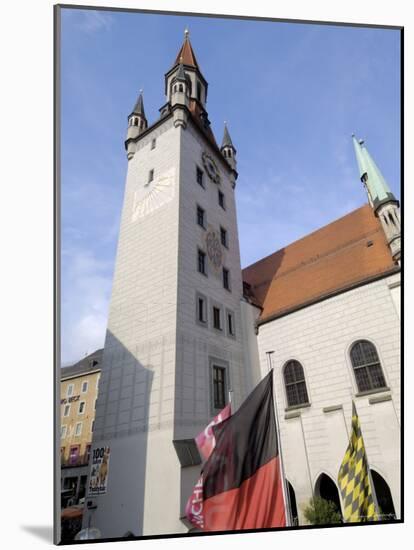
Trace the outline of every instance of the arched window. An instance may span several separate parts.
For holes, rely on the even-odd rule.
[[[295,526],[299,525],[298,516],[297,506],[295,492],[291,483],[287,480],[288,491],[290,510],[292,522],[292,525],[296,525]]]
[[[307,404],[309,403],[303,367],[297,360],[290,360],[285,366],[283,370],[288,406],[295,406]]]
[[[183,86],[181,83],[179,86],[179,92],[183,92]]]
[[[392,497],[390,489],[388,485],[384,479],[380,474],[373,470],[371,470],[371,475],[374,486],[376,496],[380,510],[381,518],[379,519],[386,520],[392,520],[396,519],[396,515]]]
[[[370,390],[386,387],[386,384],[377,352],[375,347],[372,343],[365,340],[359,340],[353,344],[350,353],[353,368],[359,392],[369,391]]]
[[[315,495],[320,497],[325,500],[329,501],[333,503],[335,507],[337,512],[342,515],[340,500],[338,489],[335,483],[329,476],[323,473],[319,476],[315,486]]]

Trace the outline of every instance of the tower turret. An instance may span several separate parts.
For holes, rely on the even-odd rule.
[[[385,179],[366,148],[363,140],[359,140],[353,135],[353,142],[358,165],[360,178],[366,190],[369,202],[376,215],[380,220],[384,231],[394,260],[399,262],[401,254],[401,239],[400,214],[399,203],[391,191]]]
[[[227,127],[227,123],[225,121],[224,126],[224,131],[222,143],[220,150],[230,166],[235,170],[237,165],[236,156],[236,150],[233,144]]]
[[[147,129],[148,123],[145,114],[143,99],[143,90],[140,90],[139,96],[133,110],[128,118],[127,141],[131,138],[135,138]],[[135,144],[132,142],[128,142],[127,148],[127,152],[128,160],[133,157],[135,150]]]

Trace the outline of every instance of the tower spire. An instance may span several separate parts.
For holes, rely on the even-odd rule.
[[[236,171],[237,160],[236,162],[236,150],[232,142],[228,129],[226,120],[224,123],[224,130],[222,144],[220,150],[230,166]]]
[[[135,138],[145,131],[148,127],[148,123],[146,118],[145,113],[143,98],[143,91],[144,90],[140,89],[138,98],[136,102],[132,111],[128,117],[127,143],[130,138]],[[130,142],[127,148],[127,156],[129,161],[133,157],[134,153],[133,145]]]
[[[373,209],[375,214],[380,220],[390,247],[394,260],[399,261],[401,252],[400,235],[400,218],[399,203],[390,189],[380,170],[366,148],[364,140],[359,139],[359,141],[353,133],[352,138],[359,171],[359,176],[366,190],[370,204]]]

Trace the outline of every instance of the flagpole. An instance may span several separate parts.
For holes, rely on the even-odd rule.
[[[378,518],[381,520],[380,508],[379,507],[377,498],[374,484],[372,478],[371,472],[368,459],[368,455],[365,443],[365,441],[364,440],[365,455],[367,466],[369,481],[371,485],[372,494]],[[352,398],[352,402],[355,408],[355,410],[359,420],[362,438],[363,439],[362,431],[362,427],[359,415],[358,414],[355,402],[354,402]]]
[[[284,466],[282,448],[281,442],[279,421],[276,401],[275,399],[274,390],[273,392],[274,406],[274,410],[276,423],[276,427],[278,447],[280,456],[281,471],[282,477],[282,490],[284,499],[286,516],[286,520],[287,526],[292,526],[292,521],[290,500],[288,487],[286,485],[286,479],[284,470]],[[265,353],[268,357],[268,371],[271,372],[273,368],[272,363],[272,355],[275,351],[269,351]]]

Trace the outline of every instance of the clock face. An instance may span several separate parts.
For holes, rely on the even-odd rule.
[[[217,166],[214,160],[211,156],[204,152],[202,154],[202,158],[203,164],[208,175],[210,179],[216,183],[220,183],[220,174]]]
[[[169,202],[174,197],[175,187],[174,167],[171,170],[162,174],[158,177],[156,177],[150,182],[145,183],[140,182],[134,194],[133,209],[133,220],[140,218],[154,211]]]
[[[206,244],[207,254],[210,261],[213,266],[216,270],[219,270],[222,264],[222,258],[223,254],[219,238],[217,233],[213,230],[209,230],[206,235]]]

